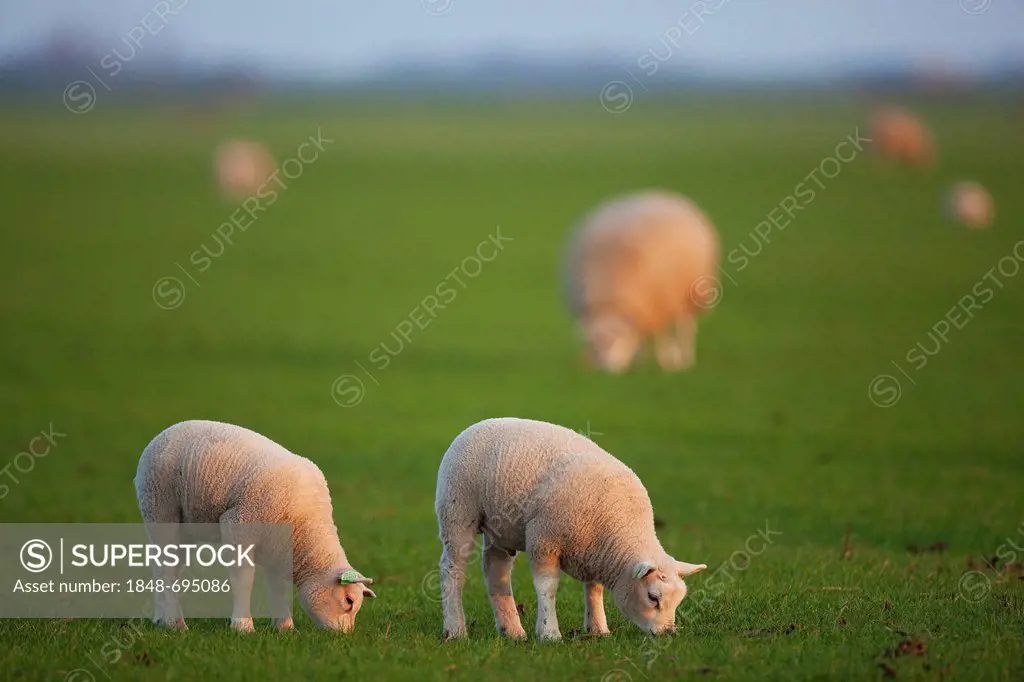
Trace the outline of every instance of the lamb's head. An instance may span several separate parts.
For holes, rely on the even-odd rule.
[[[675,612],[687,594],[687,588],[682,578],[708,568],[703,564],[697,565],[676,561],[669,556],[660,562],[640,561],[627,569],[628,573],[614,587],[613,596],[617,606],[636,626],[653,636],[675,631]]]
[[[300,602],[304,610],[321,628],[349,633],[353,631],[356,616],[361,607],[364,597],[375,598],[375,594],[367,585],[372,584],[372,579],[364,577],[357,571],[351,568],[340,568],[324,572],[306,581],[299,589]]]
[[[580,324],[586,348],[587,360],[605,371],[616,373],[620,373],[626,370],[632,362],[640,346],[640,336],[630,323],[620,315],[606,312],[585,315]]]

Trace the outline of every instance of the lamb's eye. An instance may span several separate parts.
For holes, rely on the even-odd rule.
[[[660,600],[656,595],[649,593],[648,594],[649,599],[653,602],[654,606],[656,609],[660,609]]]
[[[345,599],[346,604],[350,607],[354,605],[354,601],[350,596],[346,596]]]

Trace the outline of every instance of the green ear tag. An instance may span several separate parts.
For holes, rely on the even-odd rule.
[[[353,584],[364,578],[359,572],[353,569],[345,570],[339,577],[338,580],[340,584]]]

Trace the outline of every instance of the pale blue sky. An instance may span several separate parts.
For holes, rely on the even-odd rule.
[[[260,68],[330,76],[352,76],[403,55],[453,59],[482,50],[512,49],[552,54],[602,51],[631,62],[651,48],[665,52],[660,39],[679,21],[695,25],[687,11],[695,2],[656,0],[369,0],[362,2],[332,0],[164,0],[179,11],[156,36],[144,36],[140,56],[174,55],[194,64],[244,60]],[[812,71],[853,60],[896,58],[972,71],[1011,56],[1024,61],[1024,3],[1017,0],[728,0],[692,35],[684,34],[669,65],[784,75]],[[157,5],[157,0],[0,0],[0,56],[16,52],[61,28],[86,40],[97,49],[97,59],[114,46]],[[445,14],[429,14],[425,4],[436,9],[451,5]],[[985,10],[975,15],[964,11],[961,5]],[[706,0],[712,8],[723,0]]]

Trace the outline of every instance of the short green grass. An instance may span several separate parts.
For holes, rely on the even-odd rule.
[[[0,411],[0,466],[50,424],[68,435],[0,500],[3,522],[130,522],[139,519],[132,484],[138,454],[156,432],[184,418],[218,419],[252,427],[319,463],[331,486],[343,543],[357,567],[375,578],[379,599],[365,605],[349,638],[318,632],[301,613],[298,633],[237,636],[224,621],[193,621],[187,634],[128,628],[119,620],[0,621],[0,678],[49,680],[326,679],[507,680],[804,679],[1021,679],[1024,675],[1024,581],[1003,561],[992,571],[981,560],[1024,544],[1022,374],[1024,276],[985,275],[1024,238],[1024,140],[1019,102],[921,102],[941,147],[941,164],[925,172],[889,167],[862,152],[742,268],[726,261],[722,301],[701,326],[696,369],[667,377],[646,364],[620,378],[586,372],[559,296],[559,260],[567,230],[590,207],[611,194],[652,185],[678,189],[699,201],[719,226],[724,249],[758,250],[751,231],[868,116],[869,102],[842,98],[703,96],[667,101],[640,96],[626,114],[610,116],[596,102],[274,102],[215,116],[176,105],[121,107],[103,101],[85,117],[36,105],[0,114]],[[514,644],[497,638],[478,570],[467,583],[468,641],[444,644],[433,575],[439,551],[432,506],[437,462],[455,434],[478,419],[511,415],[543,419],[584,431],[636,470],[651,494],[663,544],[680,558],[712,567],[689,581],[691,617],[674,637],[651,641],[608,605],[613,637],[576,637],[582,618],[581,587],[566,577],[560,595],[561,644]],[[208,172],[213,145],[226,134],[261,139],[282,159],[319,128],[332,142],[265,214],[202,272],[188,261],[235,208],[218,199]],[[394,329],[498,228],[508,243],[425,328],[415,328],[386,369],[370,357],[382,342],[395,349]],[[941,193],[961,176],[986,183],[999,205],[996,228],[975,233],[949,225],[940,215]],[[929,331],[980,281],[990,281],[992,295],[919,369],[905,357],[917,344],[935,350]],[[885,409],[871,403],[868,383],[884,373],[902,382],[899,401]],[[186,297],[176,310],[160,309],[151,296],[157,279],[181,278]],[[340,407],[331,386],[342,375],[360,376],[366,390],[358,406]],[[537,611],[524,561],[513,578],[528,630]],[[875,384],[875,400],[891,401],[892,384]],[[768,525],[773,543],[754,540]],[[944,551],[909,553],[938,542]]]

